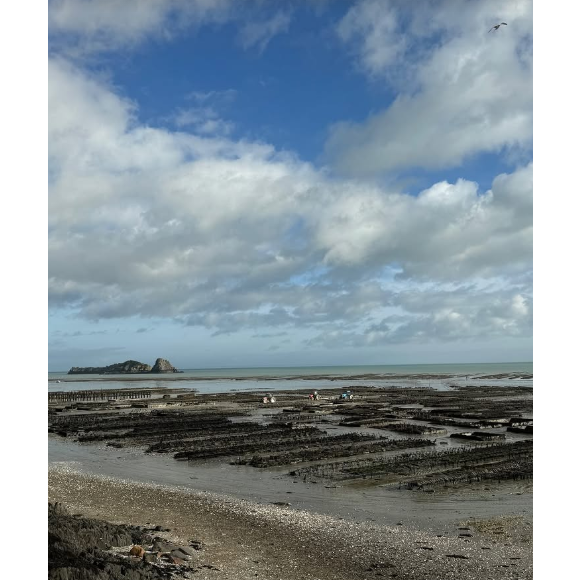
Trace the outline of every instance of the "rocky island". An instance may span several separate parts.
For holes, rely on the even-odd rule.
[[[147,364],[133,360],[129,360],[124,362],[118,363],[103,367],[72,367],[67,374],[132,374],[155,373],[177,373],[182,372],[175,368],[168,360],[161,358],[157,358],[153,367]]]

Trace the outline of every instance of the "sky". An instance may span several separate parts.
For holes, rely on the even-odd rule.
[[[180,368],[531,361],[533,300],[532,123],[532,0],[347,1],[173,0],[51,0],[48,6],[48,365],[51,372],[134,359],[151,364],[161,356]]]

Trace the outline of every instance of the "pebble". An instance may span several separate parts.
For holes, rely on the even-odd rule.
[[[198,492],[182,487],[160,486],[101,476],[87,476],[70,467],[49,471],[49,480],[59,500],[64,496],[72,502],[82,503],[81,499],[98,495],[112,497],[120,504],[125,501],[129,510],[134,496],[138,493],[143,500],[151,503],[152,513],[155,506],[163,506],[164,517],[179,505],[181,514],[185,508],[207,514],[208,521],[228,520],[228,533],[223,536],[225,543],[231,535],[232,526],[244,531],[251,522],[253,533],[263,530],[265,546],[269,538],[287,537],[291,543],[300,537],[308,546],[316,545],[333,566],[361,564],[357,576],[345,576],[355,580],[370,579],[365,571],[371,563],[381,560],[392,564],[388,574],[410,574],[409,578],[444,578],[449,571],[454,577],[471,580],[489,577],[499,580],[511,578],[508,571],[502,572],[501,564],[511,557],[520,557],[519,579],[531,579],[531,547],[514,544],[496,547],[493,551],[475,541],[465,545],[464,539],[434,535],[429,532],[402,528],[403,522],[391,527],[368,522],[362,523],[291,508],[280,510],[279,506],[261,504],[208,492]],[[418,541],[432,548],[433,558],[427,560],[425,550],[418,550],[414,543]],[[320,580],[335,579],[338,575],[321,576]],[[249,576],[233,575],[238,580],[246,580]],[[282,549],[276,541],[272,551]],[[272,573],[264,577],[277,578]],[[82,511],[85,506],[77,505]],[[454,574],[461,569],[461,575]]]

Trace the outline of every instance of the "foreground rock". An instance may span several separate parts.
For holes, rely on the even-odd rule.
[[[60,503],[49,503],[48,516],[48,580],[102,580],[114,578],[122,578],[126,580],[158,580],[183,577],[182,574],[191,569],[189,565],[193,551],[189,547],[172,544],[167,546],[167,550],[157,550],[160,546],[160,539],[151,537],[146,530],[132,526],[111,524],[105,521],[71,515]],[[149,546],[153,550],[145,550]]]

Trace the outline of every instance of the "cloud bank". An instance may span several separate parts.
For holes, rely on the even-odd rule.
[[[266,144],[140,125],[136,120],[136,104],[115,94],[114,88],[62,58],[51,58],[49,65],[49,283],[51,308],[72,309],[89,321],[131,316],[169,318],[186,325],[201,325],[221,334],[245,329],[308,329],[313,342],[330,346],[337,340],[356,345],[435,339],[449,340],[500,333],[521,336],[530,335],[531,317],[532,163],[496,177],[490,191],[480,191],[476,183],[464,180],[436,183],[415,196],[354,179],[337,180],[293,155]]]

